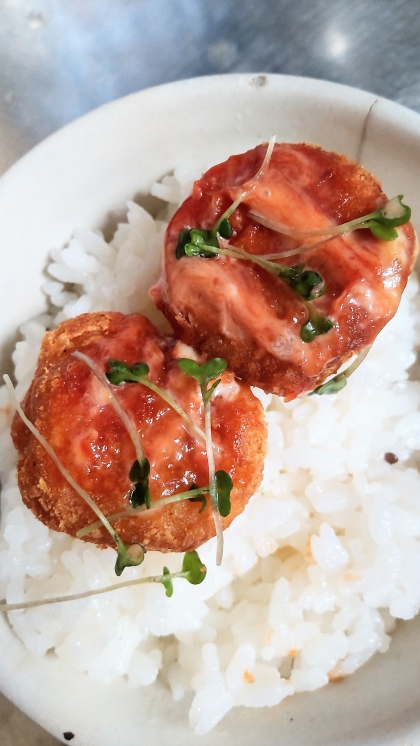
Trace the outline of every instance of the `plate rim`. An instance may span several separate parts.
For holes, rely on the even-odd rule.
[[[237,73],[212,76],[206,76],[168,83],[139,91],[107,103],[97,108],[68,124],[42,141],[9,168],[0,178],[0,205],[5,193],[15,189],[22,173],[34,165],[38,168],[42,167],[43,158],[53,149],[60,148],[76,129],[82,128],[87,124],[94,128],[111,113],[121,109],[130,101],[143,102],[149,97],[159,97],[164,98],[168,90],[175,91],[179,89],[187,92],[204,85],[216,88],[220,86],[243,81],[248,82],[263,76],[270,82],[289,90],[295,85],[301,86],[308,91],[316,84],[317,89],[315,98],[322,98],[324,91],[327,99],[335,99],[339,98],[353,100],[356,95],[360,103],[372,105],[372,99],[382,102],[382,118],[400,122],[400,117],[420,135],[420,114],[387,99],[369,92],[353,88],[349,86],[316,78],[268,73]],[[37,719],[44,728],[49,729],[43,718]],[[413,734],[420,735],[420,725],[414,729]],[[0,673],[0,688],[8,695],[1,680]],[[21,696],[17,699],[22,702]]]

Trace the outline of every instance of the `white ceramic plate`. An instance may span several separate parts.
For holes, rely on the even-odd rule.
[[[380,179],[387,194],[403,193],[415,216],[420,216],[418,177],[420,170],[420,116],[393,103],[353,89],[321,81],[273,75],[233,75],[185,81],[141,92],[103,107],[62,130],[29,153],[0,180],[0,231],[2,266],[0,278],[0,341],[3,369],[7,366],[10,344],[20,323],[43,310],[45,302],[40,290],[48,249],[66,243],[75,227],[95,228],[104,224],[110,212],[118,210],[134,194],[147,193],[152,182],[184,161],[214,162],[251,147],[275,133],[279,141],[306,141],[357,159]],[[207,736],[197,737],[189,730],[186,704],[174,702],[164,689],[129,690],[124,683],[102,685],[84,676],[66,672],[53,656],[40,659],[30,655],[11,631],[4,617],[0,617],[0,689],[19,707],[61,740],[64,731],[75,733],[74,746],[173,746],[181,743],[185,746],[275,746],[347,746],[351,744],[420,746],[420,667],[417,658],[420,636],[419,621],[398,626],[389,654],[376,656],[368,665],[344,681],[310,694],[300,694],[276,707],[255,711],[236,708]]]

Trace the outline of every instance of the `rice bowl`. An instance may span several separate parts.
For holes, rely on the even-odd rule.
[[[353,541],[353,551],[356,551],[354,541],[358,540],[356,534],[343,539],[334,532],[333,538],[328,520],[321,519],[332,512],[339,513],[344,501],[352,502],[357,513],[362,508],[361,500],[366,486],[360,478],[351,496],[344,481],[339,477],[343,474],[340,458],[333,458],[331,449],[331,437],[334,443],[334,450],[339,449],[340,438],[334,424],[339,419],[345,421],[345,433],[341,436],[341,442],[347,438],[354,444],[344,456],[350,460],[352,473],[360,472],[360,465],[366,459],[363,451],[367,447],[367,441],[359,436],[361,425],[372,425],[373,429],[369,432],[375,456],[379,462],[379,454],[389,451],[397,454],[402,461],[409,456],[409,449],[417,448],[417,423],[410,413],[418,406],[418,383],[396,384],[408,388],[404,389],[404,405],[395,403],[388,393],[385,398],[377,401],[377,421],[370,415],[357,421],[352,409],[351,397],[357,405],[372,397],[370,387],[374,380],[383,388],[386,379],[392,389],[397,379],[403,380],[407,378],[404,372],[413,362],[413,353],[411,352],[417,320],[415,293],[417,292],[414,282],[405,300],[406,307],[411,293],[411,308],[408,321],[407,308],[396,319],[393,329],[391,325],[385,331],[390,336],[382,338],[382,346],[379,345],[376,358],[366,367],[364,377],[360,378],[358,386],[357,383],[346,391],[349,398],[342,399],[344,408],[340,416],[331,401],[322,402],[300,402],[287,408],[279,408],[271,402],[267,402],[270,410],[269,416],[273,430],[277,432],[276,445],[280,437],[284,438],[283,465],[278,462],[278,449],[276,453],[277,466],[266,469],[264,493],[260,496],[261,503],[258,508],[258,500],[251,506],[253,512],[249,515],[249,527],[244,526],[236,536],[233,531],[231,539],[228,532],[225,545],[233,547],[230,563],[223,572],[235,572],[239,577],[248,571],[248,603],[252,608],[243,607],[236,612],[238,618],[247,616],[253,621],[247,625],[256,629],[248,630],[248,637],[243,637],[243,626],[237,625],[237,637],[233,650],[224,653],[226,659],[221,664],[225,672],[231,662],[229,675],[235,693],[236,701],[230,703],[238,705],[245,703],[250,691],[247,689],[247,682],[243,682],[243,671],[248,671],[255,678],[255,650],[264,651],[265,663],[259,663],[263,668],[257,669],[261,677],[261,686],[264,688],[264,676],[273,677],[273,673],[268,674],[264,666],[269,667],[270,660],[279,665],[278,657],[280,648],[272,644],[272,640],[266,639],[266,629],[258,629],[263,623],[257,618],[257,624],[254,622],[262,600],[270,597],[273,605],[281,606],[290,589],[287,584],[290,581],[286,572],[293,573],[293,554],[290,551],[273,562],[266,562],[263,568],[264,558],[268,556],[274,545],[293,546],[290,539],[294,535],[301,558],[305,552],[305,542],[299,533],[302,524],[313,518],[310,516],[312,509],[318,511],[310,528],[306,527],[305,536],[312,535],[311,551],[317,567],[324,570],[324,576],[318,572],[319,577],[314,577],[314,584],[325,584],[325,573],[333,573],[338,569],[342,570],[347,564],[349,554],[346,540]],[[324,97],[314,93],[311,81],[294,81],[293,79],[268,77],[266,86],[261,89],[254,86],[251,78],[245,76],[226,78],[216,84],[215,81],[206,81],[208,98],[211,98],[212,86],[221,87],[230,103],[230,121],[224,122],[228,136],[225,134],[222,143],[220,143],[220,133],[216,130],[206,148],[206,161],[223,158],[228,150],[236,151],[255,144],[256,138],[263,138],[269,135],[274,128],[277,130],[279,139],[291,139],[314,140],[325,147],[345,152],[349,157],[356,157],[364,120],[373,100],[368,94],[359,94],[330,84],[321,84]],[[68,185],[70,201],[66,197],[64,200],[70,216],[63,221],[63,208],[56,207],[50,201],[47,208],[42,208],[55,217],[47,228],[45,218],[36,206],[34,217],[40,221],[34,233],[35,245],[38,245],[37,271],[38,276],[46,260],[46,247],[56,246],[58,252],[78,224],[83,229],[96,227],[103,222],[107,209],[121,207],[121,203],[138,191],[139,187],[148,190],[157,177],[180,165],[185,160],[188,152],[189,160],[198,154],[199,144],[191,131],[185,132],[184,122],[176,132],[181,140],[177,141],[176,158],[165,138],[163,148],[167,164],[164,165],[161,152],[156,154],[156,164],[151,157],[149,165],[145,164],[143,151],[139,148],[138,166],[126,169],[124,167],[133,158],[133,151],[126,153],[125,160],[120,150],[112,156],[112,164],[107,163],[110,172],[117,171],[117,183],[113,183],[114,194],[101,194],[101,200],[98,199],[98,190],[92,189],[91,185],[87,192],[93,191],[92,205],[89,205],[90,214],[82,214],[89,200],[76,199],[75,209],[70,209],[72,195],[74,200],[74,186]],[[411,138],[416,142],[418,124],[417,116],[386,102],[379,102],[376,111],[383,107],[381,116],[372,115],[371,126],[375,134],[369,135],[369,128],[362,153],[363,164],[374,172],[382,180],[385,190],[392,194],[396,189],[403,189],[408,202],[414,207],[419,201],[415,191],[415,175],[410,164],[410,169],[406,172],[402,165],[408,140]],[[297,689],[310,689],[326,682],[326,671],[332,672],[331,678],[340,678],[362,663],[361,657],[371,655],[366,653],[366,646],[357,648],[357,642],[353,639],[353,655],[349,657],[350,650],[343,650],[348,643],[343,632],[346,628],[342,613],[342,626],[340,630],[339,621],[335,620],[338,626],[333,633],[320,628],[320,634],[335,634],[331,650],[317,645],[316,648],[309,646],[306,655],[315,664],[311,667],[319,670],[311,675],[304,683],[299,673],[299,665],[296,670],[283,670],[281,682],[278,674],[271,691],[277,692],[272,700],[260,704],[277,704],[283,697],[288,695],[292,686]],[[36,699],[25,703],[23,697],[16,697],[17,688],[20,686],[19,675],[13,662],[13,651],[20,650],[20,657],[29,654],[22,652],[16,638],[12,637],[6,626],[3,627],[5,635],[10,639],[10,657],[4,668],[5,691],[39,721],[44,722],[47,727],[57,735],[66,730],[74,730],[77,736],[80,733],[80,743],[106,743],[106,722],[99,724],[94,715],[87,719],[83,713],[77,715],[79,731],[76,732],[76,726],[68,723],[69,709],[63,708],[63,703],[57,693],[53,710],[55,713],[53,723],[43,719],[43,713],[40,712]],[[263,726],[265,743],[275,742],[278,722],[290,721],[289,713],[291,713],[294,721],[299,718],[300,726],[288,726],[287,737],[289,743],[301,743],[309,720],[303,721],[304,714],[301,709],[303,705],[299,705],[299,697],[292,705],[288,700],[283,706],[287,710],[281,716],[280,711],[264,709],[260,718],[246,715],[249,725],[246,736],[242,730],[244,720],[243,710],[236,723],[234,714],[222,723],[214,736],[220,744],[236,736],[232,734],[241,732],[242,743],[254,743],[258,737],[256,735]],[[387,605],[392,602],[391,614],[401,618],[411,618],[418,607],[418,587],[415,569],[410,580],[407,580],[407,592],[404,598],[385,598],[386,593],[392,593],[388,588],[375,597],[375,592],[379,593],[378,576],[373,575],[370,580],[370,587],[363,592],[373,594],[370,598],[370,609]],[[215,625],[213,631],[207,627],[201,629],[202,664],[193,674],[204,679],[204,687],[210,687],[213,702],[220,690],[220,676],[217,680],[217,670],[213,641]],[[104,694],[102,683],[96,689],[92,682],[87,683],[84,676],[79,676],[70,666],[74,657],[74,648],[61,642],[62,655],[59,666],[50,654],[41,667],[48,677],[51,667],[61,668],[75,681],[83,681],[88,691],[94,691],[99,703]],[[169,743],[174,737],[174,726],[180,729],[176,732],[186,743],[196,743],[198,739],[186,731],[186,705],[171,705],[166,698],[164,710],[169,726],[167,736],[160,735],[159,740],[162,743],[165,737]],[[107,687],[106,701],[116,698],[120,704],[115,705],[117,718],[122,711],[121,707],[126,710],[127,703],[130,702],[128,709],[131,712],[136,701],[132,688],[130,691],[126,690],[126,683],[115,681],[114,673],[110,671],[110,650],[104,662],[105,670],[100,672],[109,681],[113,680],[112,687]],[[385,614],[380,619],[374,611],[367,636],[377,637],[371,651],[384,649],[390,644],[388,635],[393,621]],[[147,661],[143,658],[144,680],[139,680],[139,675],[133,672],[131,684],[144,685],[156,675],[156,670],[160,667],[159,649],[161,654],[164,652],[156,646],[147,651]],[[23,303],[23,296],[19,307],[19,303],[14,311],[15,325],[43,310],[39,289],[35,287],[35,293],[28,299],[30,302]],[[226,591],[226,578],[214,579],[215,586],[208,586],[208,594],[218,593],[217,608],[213,609],[214,615],[219,615],[218,623],[220,627],[223,611],[232,605],[232,597]],[[27,658],[29,667],[40,665],[37,655],[43,649],[50,650],[52,637],[48,637],[48,631],[44,624],[39,623],[39,632],[36,642],[26,640],[33,653]],[[382,484],[380,490],[390,490],[388,497],[391,502],[396,498],[391,494],[395,479],[390,465],[381,460],[381,468],[370,476],[377,484]],[[313,451],[303,451],[293,439],[299,435],[299,422],[312,419],[311,436],[313,448],[317,449],[315,459]],[[395,417],[397,410],[402,419],[391,440],[385,440],[384,423],[380,418],[385,407],[393,407]],[[279,468],[282,468],[281,487],[286,496],[287,507],[282,503],[282,514],[279,515],[279,507],[273,508],[264,504],[274,482],[279,485]],[[56,271],[55,279],[47,280],[50,284],[45,289],[64,307],[73,302],[80,303],[78,310],[88,310],[83,308],[83,299],[58,296],[68,291],[50,283],[61,280]],[[330,712],[330,720],[323,722],[331,737],[335,737],[337,743],[350,743],[351,736],[347,737],[344,726],[340,736],[337,716]],[[413,470],[408,472],[401,489],[414,504],[418,481],[418,474]],[[179,96],[197,96],[197,82],[167,88],[166,91],[175,91],[174,103],[181,108]],[[88,148],[89,137],[94,137],[95,126],[94,117],[100,118],[100,112],[85,120],[86,126],[80,140],[80,147],[84,151]],[[331,612],[331,607],[326,606],[326,596],[317,598],[313,591],[311,601],[301,599],[301,603],[308,603],[315,613],[327,614]],[[258,526],[260,510],[262,513],[271,509],[273,532],[255,535]],[[383,546],[387,543],[386,531],[390,529],[387,516],[379,515],[379,524],[382,528],[375,534],[374,545]],[[184,648],[181,656],[185,669],[191,667],[191,660],[188,660],[188,648],[190,644],[191,628],[184,629],[184,635],[179,632],[179,639]],[[15,168],[2,182],[5,207],[11,198],[13,179],[20,179]],[[416,535],[415,521],[410,516],[399,514],[400,526],[404,536]],[[329,111],[332,101],[336,101],[333,115],[337,122],[328,132],[323,130],[324,112]],[[331,692],[331,687],[321,691],[317,700],[321,709],[324,701],[326,706],[330,699],[345,697],[346,695]],[[94,557],[85,558],[86,567],[96,568],[97,575],[95,582],[101,584],[101,576],[104,581],[106,568],[98,567]],[[176,700],[184,684],[178,672],[172,669],[172,687]],[[192,614],[195,619],[204,615],[203,604],[207,602],[208,596],[196,596],[191,602],[199,605]],[[154,727],[159,730],[159,723],[149,722],[141,740],[152,743]],[[369,718],[381,707],[376,699],[372,700],[364,718],[364,724],[369,727]],[[258,96],[258,111],[253,116],[249,111],[246,124],[238,125],[238,122],[244,122],[238,115],[244,115],[254,102],[253,97]],[[328,478],[334,486],[325,497],[325,490],[319,489],[319,478]],[[400,143],[398,125],[399,116],[410,119]],[[165,187],[167,189],[166,196],[174,200],[167,181],[163,186],[153,188],[159,197],[165,196]],[[43,526],[38,528],[37,538],[33,541],[44,548],[49,539],[43,534]],[[192,714],[193,723],[200,733],[208,729],[202,718]],[[27,325],[28,333],[36,343],[42,332],[40,327]],[[133,226],[140,219],[146,219],[142,213],[140,218],[140,207],[130,206]],[[285,121],[279,123],[277,109],[279,97],[283,99],[283,109],[286,110]],[[292,636],[285,642],[288,654],[304,642],[298,642]],[[43,160],[42,147],[33,152],[30,170],[36,169],[36,159]],[[303,472],[310,462],[312,472],[311,487],[303,478]],[[15,227],[10,234],[7,224],[2,235],[10,236],[8,240],[17,245]],[[145,688],[140,693],[147,712],[151,705]],[[309,112],[319,111],[319,130],[315,131],[314,117],[309,118]],[[387,138],[389,135],[395,147],[395,137],[400,146],[390,155]],[[63,610],[71,627],[77,611]],[[361,701],[355,692],[355,684],[348,684],[347,680],[340,687],[351,686],[355,704]],[[158,111],[164,100],[161,89],[155,92]],[[121,628],[120,642],[124,646],[129,634],[126,628]],[[95,182],[97,186],[106,183],[105,175],[96,173]],[[146,106],[154,92],[138,95]],[[22,250],[26,251],[27,241],[32,239],[29,230],[27,236],[22,236]],[[311,743],[322,743],[322,738],[329,737],[321,729],[315,737],[320,740]],[[377,569],[380,576],[384,573],[390,557],[384,558],[385,564]],[[61,550],[65,554],[68,547],[64,536],[61,538]],[[351,585],[361,581],[355,574],[346,581]],[[21,372],[25,375],[25,355],[20,356]],[[322,430],[320,427],[320,409],[324,410],[322,416],[327,418]],[[125,100],[126,107],[136,108],[133,98]],[[121,666],[121,655],[116,653],[114,667]],[[376,503],[369,509],[381,513],[381,504]],[[75,246],[73,243],[73,254],[65,254],[69,264],[73,261]],[[140,179],[137,169],[141,162],[145,167]],[[202,743],[214,743],[211,736],[200,739]],[[258,701],[259,693],[248,702],[253,706]],[[343,532],[352,531],[354,527],[340,526]],[[132,600],[123,598],[122,605],[132,605]],[[74,185],[78,185],[79,174],[73,174]],[[304,500],[296,498],[304,489],[306,492]],[[98,661],[91,661],[90,666],[97,671]],[[339,662],[346,658],[345,669],[340,669]],[[66,172],[66,164],[61,162],[59,170]],[[296,118],[299,117],[300,127],[296,135]],[[335,556],[336,566],[332,566],[329,557]],[[52,696],[51,686],[46,686],[45,692]],[[98,160],[104,159],[101,152],[94,155]],[[28,677],[29,692],[35,690]],[[123,294],[126,300],[130,295],[126,287]],[[386,356],[391,345],[395,354]],[[14,328],[11,326],[5,330],[5,337]],[[136,648],[134,632],[132,638],[133,651]],[[330,591],[330,605],[333,601],[334,590]],[[382,715],[383,721],[388,714],[385,707]],[[10,500],[17,501],[16,494],[9,496]],[[363,672],[364,680],[369,684],[369,677]],[[289,108],[295,106],[294,119]],[[408,551],[408,541],[403,539],[405,549]],[[211,681],[211,671],[216,671],[214,680]],[[302,580],[297,578],[297,586],[301,588]],[[111,113],[120,122],[120,114]],[[329,555],[326,547],[330,544],[332,551]],[[166,632],[173,632],[173,627],[166,627]],[[411,150],[408,163],[414,160]],[[312,620],[305,619],[305,624],[313,624]],[[154,717],[159,718],[158,710],[154,710]],[[261,121],[264,118],[264,130],[261,131]],[[171,686],[169,680],[160,686]],[[132,141],[138,142],[134,131]],[[278,581],[280,571],[285,577]],[[386,153],[386,158],[381,160],[381,153]],[[207,714],[210,719],[215,717],[214,713]],[[126,122],[127,111],[124,113],[124,127]],[[144,133],[144,138],[149,137],[151,132]],[[308,634],[308,626],[301,633]],[[324,666],[323,656],[329,660]],[[416,158],[420,157],[417,144]],[[124,676],[129,671],[120,669]],[[405,439],[408,433],[411,445]],[[154,606],[161,601],[153,599]],[[129,150],[126,143],[121,149]],[[238,577],[237,585],[244,582]],[[51,626],[50,635],[56,634]],[[364,402],[360,410],[366,411]],[[407,509],[406,505],[401,505],[402,511]],[[26,559],[30,563],[31,551]],[[399,709],[394,710],[396,720]],[[264,580],[255,586],[257,579]],[[55,138],[65,137],[65,132]],[[159,700],[160,694],[154,695],[154,698]],[[381,134],[382,142],[379,141],[378,132]],[[110,600],[108,606],[117,602]],[[203,122],[208,112],[203,113]],[[56,145],[59,153],[62,146]],[[337,714],[339,705],[334,705]],[[207,562],[208,567],[212,564],[210,559]],[[411,605],[407,599],[407,594],[411,599]],[[305,711],[307,712],[307,702],[305,700]],[[337,105],[337,100],[341,100],[341,105]],[[53,258],[60,259],[58,253]],[[153,626],[149,618],[147,624]],[[230,627],[234,619],[227,623]],[[270,667],[274,673],[276,666]],[[91,237],[85,240],[96,241]],[[356,492],[358,501],[354,502]],[[8,212],[12,221],[13,214]],[[24,637],[25,631],[19,630]],[[103,303],[103,299],[94,302]],[[272,613],[277,615],[274,607]],[[55,213],[56,208],[62,211]],[[415,690],[415,684],[412,684],[412,689]],[[93,580],[95,568],[91,576]],[[261,634],[265,639],[261,642]],[[314,709],[310,717],[314,717]],[[94,265],[91,263],[92,274]],[[78,161],[76,147],[76,162]],[[100,148],[105,148],[104,142]],[[203,157],[200,157],[200,162],[203,162]],[[119,176],[118,168],[122,170]],[[127,234],[124,240],[129,240]],[[26,351],[21,347],[21,353]],[[170,653],[165,652],[170,659]],[[292,660],[295,655],[289,655]],[[77,696],[74,690],[72,696]],[[316,708],[315,704],[308,706]],[[180,713],[183,711],[183,721]],[[394,115],[397,123],[393,122]],[[312,638],[309,633],[308,641]],[[79,244],[81,234],[78,235]],[[379,671],[379,678],[383,678]],[[68,718],[63,725],[64,718]],[[234,670],[237,662],[237,671]],[[375,664],[380,667],[382,663]],[[306,112],[308,119],[303,114]],[[55,261],[58,266],[60,261]],[[121,298],[121,293],[116,294]],[[137,307],[136,310],[144,310]]]

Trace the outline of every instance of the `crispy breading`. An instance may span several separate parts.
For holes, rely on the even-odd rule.
[[[136,457],[134,446],[123,423],[110,402],[106,390],[84,362],[71,356],[78,349],[106,371],[108,359],[120,360],[130,365],[143,360],[150,366],[150,379],[169,392],[202,428],[202,403],[196,382],[181,372],[176,363],[177,347],[175,338],[161,336],[147,319],[137,314],[96,313],[83,315],[63,323],[44,338],[34,379],[23,403],[25,413],[54,449],[61,462],[107,516],[124,511],[129,505],[129,496],[133,486],[129,478],[130,469]],[[208,485],[208,465],[204,444],[186,429],[180,416],[157,395],[139,383],[128,383],[114,388],[116,395],[138,430],[145,454],[151,465],[150,482],[152,500],[187,490],[194,483],[201,487]],[[266,427],[261,404],[246,384],[236,382],[232,374],[225,373],[212,401],[212,426],[215,448],[216,468],[226,470],[233,479],[231,514],[222,520],[225,529],[242,510],[261,481],[266,443]],[[97,517],[62,476],[45,450],[16,414],[11,435],[19,454],[18,479],[23,501],[41,521],[53,529],[75,536],[77,531],[94,521]],[[125,543],[140,542],[149,550],[188,551],[199,546],[215,533],[209,501],[206,510],[200,514],[201,505],[187,500],[117,521],[115,527]],[[108,532],[102,528],[89,533],[84,539],[100,546],[115,545]]]
[[[158,307],[166,316],[179,338],[209,357],[220,356],[226,359],[231,370],[249,383],[290,400],[313,389],[338,370],[347,359],[373,342],[379,332],[395,313],[418,250],[413,228],[410,223],[399,228],[399,238],[393,241],[381,241],[365,229],[333,239],[306,252],[276,260],[285,267],[305,264],[307,270],[318,272],[325,284],[325,294],[312,302],[317,311],[334,322],[333,328],[309,342],[301,341],[300,332],[309,319],[309,309],[303,298],[282,279],[249,261],[223,256],[212,258],[175,256],[178,241],[183,228],[210,229],[255,176],[262,164],[267,146],[261,145],[246,153],[235,156],[212,168],[194,184],[192,193],[175,214],[166,233],[163,273],[151,293]],[[230,218],[232,233],[229,244],[258,256],[292,250],[321,240],[316,238],[299,239],[271,229],[254,218],[253,213],[270,222],[300,231],[323,230],[362,216],[382,207],[387,199],[375,177],[343,156],[304,144],[275,145],[268,170],[247,194]]]

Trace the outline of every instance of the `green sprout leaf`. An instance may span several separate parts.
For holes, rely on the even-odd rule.
[[[398,233],[394,227],[386,225],[376,220],[370,220],[368,226],[373,235],[378,238],[382,240],[389,241],[393,241],[398,237]]]
[[[222,470],[218,470],[215,474],[216,488],[218,503],[218,509],[221,516],[226,517],[231,513],[231,504],[230,497],[233,486],[232,480],[229,474]]]
[[[188,227],[184,227],[181,231],[176,249],[176,258],[181,259],[186,254],[185,249],[186,244],[190,243],[190,230]]]
[[[204,402],[205,402],[209,401],[214,391],[220,383],[221,381],[222,380],[218,379],[206,390],[203,394],[203,398]]]
[[[218,232],[222,238],[227,239],[229,239],[232,235],[232,228],[230,223],[228,219],[224,218],[218,227]]]
[[[200,514],[206,509],[207,501],[205,495],[201,493],[197,495],[187,499],[191,502],[200,502],[202,506],[199,511],[199,515]],[[198,489],[198,486],[194,483],[190,486],[189,491],[196,490]]]
[[[199,364],[193,360],[185,358],[178,360],[178,365],[182,371],[199,382],[199,384],[205,386],[220,375],[226,370],[227,364],[226,360],[219,358],[214,358],[203,364]]]
[[[199,511],[200,515],[206,508],[207,502],[206,498],[203,493],[194,497],[189,498],[190,503],[191,502],[201,502],[202,506]]]
[[[190,243],[187,243],[184,248],[184,254],[189,257],[200,256],[200,248],[194,244]]]
[[[323,279],[318,272],[311,270],[305,270],[290,279],[288,283],[293,290],[305,300],[313,300],[324,294],[326,289]]]
[[[214,358],[201,365],[190,359],[183,358],[178,361],[178,365],[183,372],[198,381],[203,399],[204,403],[209,401],[214,391],[221,381],[219,379],[215,381],[213,380],[218,377],[226,370],[227,364],[226,360],[219,358]],[[210,381],[214,381],[212,386],[208,387]]]
[[[334,324],[330,318],[324,316],[313,307],[308,305],[309,315],[309,319],[306,324],[301,327],[300,336],[303,342],[308,343],[312,342],[316,337],[325,334],[333,328]]]
[[[411,209],[409,206],[402,204],[403,195],[398,195],[387,202],[383,208],[379,211],[381,215],[382,221],[386,221],[389,226],[396,227],[406,224],[411,219]]]
[[[116,541],[117,549],[117,559],[115,565],[115,575],[120,576],[126,567],[134,566],[138,566],[144,561],[145,551],[144,547],[140,544],[135,544],[127,545],[118,537]]]
[[[209,251],[204,248],[200,248],[200,244],[189,243],[185,245],[185,252],[186,256],[191,257],[199,256],[203,258],[211,258],[215,256],[214,253]]]
[[[185,358],[181,358],[177,363],[180,369],[185,373],[199,382],[201,382],[201,366],[193,360]]]
[[[129,475],[130,480],[135,483],[144,479],[145,473],[145,468],[146,466],[145,463],[147,460],[145,458],[141,464],[136,458],[130,470]],[[150,466],[148,472],[150,474]]]
[[[324,294],[326,289],[323,279],[319,273],[313,270],[305,270],[305,264],[300,264],[287,268],[269,261],[277,271],[273,269],[273,273],[280,277],[301,297],[305,300],[309,301],[319,297]]]
[[[133,382],[139,381],[147,376],[149,372],[149,367],[146,363],[142,362],[137,362],[131,366],[131,373]]]
[[[140,362],[136,363],[132,366],[129,366],[123,362],[116,360],[108,360],[107,363],[110,370],[105,374],[112,385],[119,385],[123,383],[140,382],[149,374],[149,367],[146,363]]]
[[[130,368],[124,363],[120,361],[114,360],[108,360],[108,366],[110,370],[106,374],[107,378],[112,385],[118,385],[125,382],[130,376]]]
[[[195,550],[185,553],[183,560],[182,569],[183,577],[190,583],[194,585],[200,584],[205,579],[207,570],[205,565],[201,561],[197,552]]]
[[[200,428],[195,425],[191,418],[178,404],[169,393],[160,387],[148,378],[149,366],[143,362],[138,362],[130,366],[121,361],[115,360],[108,360],[108,364],[109,370],[106,374],[107,379],[114,385],[118,385],[128,383],[139,383],[148,388],[158,395],[172,408],[181,416],[187,427],[202,439],[205,440],[205,435]]]
[[[129,501],[132,508],[137,508],[144,504],[148,510],[151,506],[151,498],[149,486],[150,466],[148,459],[143,458],[141,462],[137,460],[134,462],[130,470],[129,476],[131,481],[136,484],[130,495]]]
[[[167,597],[171,597],[173,594],[173,584],[171,576],[169,569],[165,566],[163,569],[163,577],[161,581],[163,586],[165,587]]]
[[[370,230],[374,236],[382,240],[389,241],[393,241],[398,237],[398,233],[395,228],[405,224],[411,219],[411,208],[402,203],[403,195],[398,195],[390,200],[380,209],[360,218],[358,218],[335,228],[334,233],[343,233],[366,228]]]
[[[328,381],[314,389],[309,395],[319,394],[320,395],[328,395],[337,393],[343,389],[347,384],[348,378],[354,373],[364,360],[371,349],[371,345],[368,345],[345,370],[338,374]]]
[[[177,260],[185,256],[191,257],[198,256],[206,258],[214,258],[215,253],[206,249],[207,246],[219,248],[219,243],[216,235],[213,235],[212,231],[194,228],[192,229],[185,228],[181,231],[175,253]]]
[[[310,395],[316,394],[321,395],[329,395],[337,393],[343,389],[347,384],[347,378],[340,378],[340,376],[335,376],[335,377],[323,384],[318,387],[311,392]]]
[[[360,218],[356,219],[337,227],[334,232],[338,232],[339,230],[343,233],[366,228],[370,230],[374,236],[382,240],[389,241],[393,241],[398,237],[398,233],[395,228],[405,224],[411,219],[411,208],[402,203],[403,195],[398,195],[390,200],[380,209]]]
[[[221,358],[213,358],[201,366],[201,381],[206,384],[212,380],[223,374],[227,367],[227,363],[225,359]]]
[[[295,279],[301,274],[305,267],[304,263],[301,264],[292,266],[293,267],[286,268],[279,265],[276,265],[278,269],[281,273],[282,279]]]
[[[208,232],[200,229],[192,229],[190,232],[190,242],[194,245],[199,246],[207,244]]]

